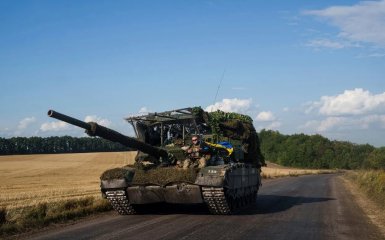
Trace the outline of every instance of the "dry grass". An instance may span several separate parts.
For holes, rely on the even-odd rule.
[[[271,163],[267,163],[267,167],[262,167],[262,178],[267,179],[271,178],[275,178],[289,176],[296,176],[314,174],[321,174],[334,173],[337,171],[335,170],[313,169],[301,169],[285,167],[275,164]]]
[[[5,207],[9,209],[35,205],[60,200],[94,196],[100,196],[99,181],[100,175],[107,169],[124,166],[132,163],[136,152],[116,152],[114,153],[97,153],[63,154],[29,155],[0,156],[0,190],[2,194],[0,196],[0,208]]]
[[[385,237],[385,171],[349,171],[343,175],[343,178],[345,185],[350,191],[358,204],[364,211],[372,222],[377,226]]]
[[[74,219],[94,213],[111,209],[107,201],[101,198],[99,176],[107,169],[119,167],[133,163],[136,152],[116,152],[114,153],[96,153],[29,155],[0,156],[0,237],[6,235],[18,233],[45,226],[55,222],[63,222]]]
[[[359,170],[355,171],[350,171],[344,176],[358,186],[362,192],[364,192],[368,198],[375,202],[380,206],[381,206],[382,210],[385,210],[385,170]]]

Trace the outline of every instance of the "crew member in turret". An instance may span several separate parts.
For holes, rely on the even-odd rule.
[[[183,148],[189,156],[183,161],[184,162],[179,164],[180,167],[183,167],[183,169],[187,169],[191,167],[195,167],[202,168],[206,166],[207,165],[207,161],[210,159],[211,155],[211,150],[209,146],[203,141],[202,141],[198,135],[193,135],[191,139],[192,143],[190,146],[183,147]]]

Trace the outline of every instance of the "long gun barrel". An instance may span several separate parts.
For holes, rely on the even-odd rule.
[[[164,159],[168,159],[168,152],[165,150],[148,144],[140,141],[134,138],[129,137],[122,134],[111,129],[101,126],[94,122],[89,122],[87,123],[60,113],[53,110],[48,110],[48,116],[68,123],[79,127],[85,129],[87,134],[91,136],[98,136],[103,138],[114,142],[118,142],[125,146],[141,151],[157,158],[161,157]]]

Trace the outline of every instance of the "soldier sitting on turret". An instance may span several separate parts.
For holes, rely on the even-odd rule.
[[[179,167],[183,167],[183,169],[187,169],[191,167],[195,167],[202,168],[206,166],[207,165],[207,161],[211,158],[211,150],[209,146],[203,141],[201,141],[198,135],[193,135],[191,139],[193,143],[189,146],[184,147],[181,149],[185,150],[189,157],[182,162],[178,161],[178,163],[177,163]]]

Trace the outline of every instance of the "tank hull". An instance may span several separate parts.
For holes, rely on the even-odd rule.
[[[135,213],[134,206],[140,204],[162,203],[162,202],[174,204],[196,204],[205,203],[212,214],[230,214],[235,212],[239,209],[251,204],[254,202],[261,182],[260,169],[244,164],[233,164],[227,165],[210,166],[200,169],[194,183],[188,182],[171,182],[164,185],[153,184],[149,183],[145,184],[134,184],[128,179],[123,179],[101,180],[101,189],[103,196],[107,198],[117,212],[124,215]]]

